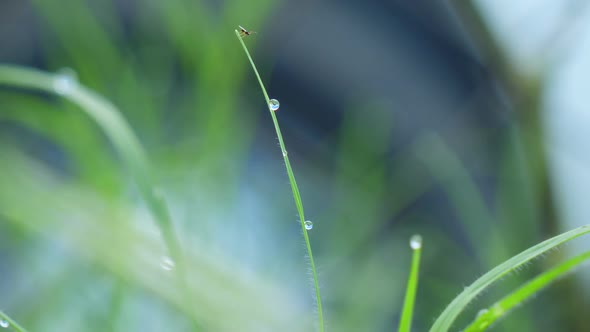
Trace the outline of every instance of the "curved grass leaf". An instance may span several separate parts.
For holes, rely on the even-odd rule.
[[[590,225],[584,225],[573,230],[563,233],[536,245],[520,253],[494,268],[485,274],[468,287],[456,297],[436,320],[430,330],[432,332],[439,332],[448,331],[457,317],[472,300],[487,287],[504,276],[527,262],[544,253],[566,242],[585,234],[590,233]]]
[[[145,154],[137,138],[117,108],[107,100],[97,94],[74,81],[68,82],[60,81],[60,75],[27,68],[9,65],[0,65],[0,85],[41,91],[62,96],[75,104],[99,125],[111,142],[135,179],[141,194],[157,222],[171,255],[180,260],[180,249],[172,228],[171,220],[166,205],[154,192],[153,183]]]
[[[488,309],[484,309],[468,327],[463,332],[473,332],[484,331],[497,320],[502,318],[512,309],[516,306],[522,303],[535,294],[553,282],[560,277],[562,277],[590,259],[590,251],[574,257],[543,273],[533,279],[518,289],[497,302]]]

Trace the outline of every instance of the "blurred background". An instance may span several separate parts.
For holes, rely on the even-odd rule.
[[[589,221],[590,156],[586,135],[590,121],[587,92],[590,69],[590,2],[577,0],[382,1],[207,0],[88,0],[32,1],[2,0],[0,4],[0,62],[73,75],[85,86],[108,99],[121,111],[146,151],[157,182],[157,192],[169,206],[179,244],[191,259],[186,271],[189,291],[180,291],[156,223],[139,194],[131,173],[99,126],[76,106],[53,94],[5,86],[0,87],[0,308],[32,331],[313,331],[316,311],[308,259],[282,156],[264,98],[234,31],[240,25],[257,33],[245,39],[270,94],[282,104],[277,114],[304,203],[306,215],[315,225],[309,233],[319,276],[328,331],[391,331],[398,326],[410,259],[409,236],[419,232],[425,241],[413,330],[424,331],[462,289],[491,268],[532,245]],[[590,323],[590,277],[582,270],[536,296],[493,327],[493,331],[586,331]],[[471,321],[479,310],[563,258],[589,248],[583,238],[511,275],[476,300],[454,325],[457,331]]]

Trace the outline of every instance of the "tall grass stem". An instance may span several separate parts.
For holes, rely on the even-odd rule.
[[[10,65],[0,65],[0,85],[41,91],[61,96],[80,107],[103,131],[113,145],[123,162],[128,168],[133,177],[141,195],[155,220],[169,254],[176,262],[175,266],[178,272],[180,287],[187,288],[184,257],[177,237],[174,231],[172,222],[166,202],[155,192],[154,179],[145,153],[142,147],[130,126],[116,107],[106,99],[75,81],[64,82],[60,74],[49,73],[33,69]],[[186,305],[190,303],[189,298]]]
[[[324,322],[322,305],[318,279],[312,251],[309,236],[305,224],[305,219],[303,206],[301,197],[289,159],[288,155],[281,132],[275,112],[270,106],[270,99],[254,62],[239,32],[235,29],[235,33],[243,48],[248,58],[259,83],[272,119],[279,142],[280,147],[284,160],[286,169],[297,209],[300,218],[300,222],[310,262],[313,278],[317,306],[319,331],[324,332]]]
[[[516,270],[525,263],[564,243],[586,234],[590,233],[590,224],[588,224],[561,234],[537,244],[514,256],[489,271],[463,290],[446,308],[435,321],[429,332],[445,332],[449,330],[456,319],[459,315],[474,298],[492,284],[511,272]]]

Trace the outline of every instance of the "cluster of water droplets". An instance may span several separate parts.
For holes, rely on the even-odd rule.
[[[277,111],[279,109],[280,105],[279,101],[275,99],[270,99],[269,102],[269,108],[273,111]]]
[[[57,71],[53,80],[53,88],[56,93],[60,95],[67,95],[73,92],[77,88],[78,84],[77,74],[72,69],[68,68],[64,68]]]
[[[3,328],[8,328],[10,325],[8,321],[4,319],[0,319],[0,327]]]

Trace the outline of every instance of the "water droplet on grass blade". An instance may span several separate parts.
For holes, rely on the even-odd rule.
[[[275,111],[279,109],[280,105],[279,101],[275,99],[270,99],[269,104],[270,109],[273,111]]]
[[[413,250],[417,250],[421,248],[422,244],[422,237],[419,235],[413,235],[410,239],[410,246]]]
[[[282,151],[283,158],[284,156],[285,158],[288,154],[286,150],[284,151]]]
[[[313,227],[313,222],[308,220],[304,222],[305,229],[307,230],[311,230]]]
[[[481,310],[477,313],[476,317],[479,317],[483,315],[488,313],[490,311],[487,309],[483,309]]]
[[[56,93],[61,95],[65,95],[69,94],[76,88],[78,84],[77,75],[72,69],[68,68],[64,68],[57,71],[54,78],[53,83],[53,88]]]
[[[490,323],[486,321],[481,323],[480,322],[479,329],[483,331],[484,330],[488,327]]]
[[[164,258],[163,256],[160,262],[160,267],[165,270],[168,271],[170,271],[174,269],[175,265],[174,261],[169,257],[165,256]]]
[[[0,320],[0,327],[4,328],[8,328],[10,324],[9,323],[7,320],[1,319]]]
[[[479,329],[483,331],[484,330],[490,325],[490,317],[484,317],[482,321],[479,324]],[[479,311],[476,317],[476,319],[479,319],[479,317],[484,315],[488,314],[489,311],[487,309],[483,309]]]

